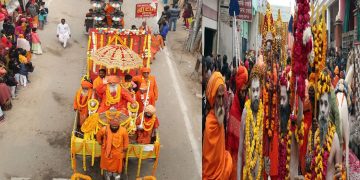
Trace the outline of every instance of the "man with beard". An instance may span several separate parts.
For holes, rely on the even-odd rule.
[[[246,98],[246,86],[248,79],[248,74],[247,69],[243,66],[239,66],[237,73],[235,77],[236,85],[236,92],[230,110],[229,114],[229,118],[227,126],[227,133],[226,138],[227,136],[226,146],[230,153],[232,157],[233,163],[233,168],[232,173],[230,179],[237,179],[236,174],[237,176],[237,163],[239,143],[240,128],[241,116],[242,110],[243,110]]]
[[[120,176],[122,172],[123,166],[123,159],[125,156],[129,143],[129,139],[127,131],[125,128],[120,126],[120,119],[111,119],[109,125],[105,126],[97,132],[96,137],[97,141],[101,146],[101,151],[100,168],[105,170],[104,176],[106,180],[110,180],[112,176],[117,180],[120,180]]]
[[[262,102],[260,100],[261,85],[260,83],[262,71],[261,67],[257,63],[252,70],[250,77],[250,85],[249,96],[251,99],[247,100],[242,114],[240,128],[239,148],[237,166],[237,175],[238,179],[261,179],[263,175],[263,134],[263,124],[264,111]]]
[[[231,156],[229,152],[225,150],[225,136],[224,127],[223,123],[225,115],[224,104],[224,96],[226,89],[224,80],[220,72],[214,72],[210,78],[207,85],[206,92],[206,97],[208,101],[210,107],[210,111],[206,117],[205,128],[203,136],[203,145],[202,168],[202,175],[203,179],[225,180],[229,179],[231,171],[233,166]]]
[[[92,98],[93,90],[92,92],[92,87],[93,85],[89,82],[85,80],[84,79],[81,83],[81,87],[77,92],[74,99],[73,107],[76,112],[76,109],[79,113],[79,115],[80,127],[84,122],[85,120],[88,116],[88,101]]]
[[[279,152],[279,156],[278,179],[289,179],[290,177],[294,177],[298,175],[299,163],[299,149],[302,144],[303,140],[303,132],[300,131],[304,129],[302,124],[303,110],[303,104],[301,100],[298,101],[298,106],[293,108],[298,111],[297,118],[292,114],[291,116],[291,106],[289,102],[289,98],[290,94],[286,72],[285,70],[280,79],[280,135]]]
[[[101,85],[106,83],[104,83],[106,74],[106,69],[100,69],[99,71],[99,75],[98,77],[94,79],[93,84],[93,88],[96,89]]]
[[[311,161],[311,165],[308,173],[306,178],[317,179],[324,179],[328,180],[336,178],[337,179],[341,179],[342,165],[340,145],[338,134],[337,135],[335,124],[330,120],[331,108],[332,104],[331,91],[331,82],[330,75],[325,71],[320,74],[319,79],[317,83],[317,97],[319,106],[318,125],[314,135],[313,140],[310,132],[309,137],[309,145],[313,144],[315,146],[312,148],[308,148],[308,152],[310,155]]]
[[[127,102],[131,102],[131,107],[135,109],[137,105],[135,101],[129,92],[125,90],[123,90],[119,83],[120,83],[119,77],[115,76],[108,76],[107,80],[107,84],[104,84],[98,87],[96,91],[97,91],[97,93],[101,99],[100,107],[99,107],[98,111],[99,113],[104,112],[110,109],[115,109],[118,111],[122,110],[127,111]]]

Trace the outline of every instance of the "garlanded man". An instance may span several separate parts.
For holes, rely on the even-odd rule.
[[[280,132],[279,159],[279,163],[278,172],[279,170],[278,179],[289,179],[298,175],[299,165],[299,152],[300,148],[303,143],[304,135],[304,125],[302,121],[303,113],[303,105],[301,100],[298,101],[298,105],[292,107],[294,111],[292,111],[289,99],[290,99],[289,85],[286,72],[285,70],[280,79]],[[295,114],[296,110],[298,112],[296,118]]]
[[[243,110],[240,127],[239,150],[238,157],[237,166],[237,177],[241,179],[262,179],[264,170],[263,159],[263,133],[264,125],[263,121],[264,117],[264,108],[262,103],[260,99],[261,91],[261,79],[262,69],[257,63],[253,68],[250,75],[250,86],[249,95],[250,99],[246,101],[244,110]]]
[[[151,68],[142,68],[141,71],[142,74],[134,77],[133,80],[136,84],[140,86],[143,82],[144,83],[148,86],[150,86],[149,89],[149,94],[154,97],[155,101],[159,100],[158,99],[158,89],[155,77],[156,76],[150,75],[151,70],[149,69]]]
[[[224,80],[220,72],[214,72],[210,78],[207,85],[206,92],[206,97],[209,103],[210,108],[210,112],[206,116],[205,128],[203,138],[202,168],[202,178],[207,180],[208,179],[225,180],[229,179],[233,166],[231,156],[229,152],[225,150],[225,136],[224,127],[223,123],[225,115],[224,104],[224,96],[226,89]]]
[[[152,105],[147,105],[145,108],[144,113],[140,112],[141,114],[137,120],[136,119],[136,124],[138,127],[137,132],[136,130],[137,138],[137,143],[142,144],[150,144],[153,137],[155,137],[157,128],[159,127],[159,121],[156,115],[155,116],[156,110],[156,108]]]
[[[98,141],[101,146],[101,151],[100,168],[105,170],[105,175],[106,180],[110,180],[112,176],[116,180],[120,180],[120,176],[122,172],[123,166],[123,160],[127,151],[129,143],[129,139],[127,131],[124,127],[120,126],[119,119],[111,119],[109,125],[105,126],[97,132],[96,136],[96,140]]]
[[[330,118],[332,106],[333,106],[331,95],[331,79],[329,75],[325,70],[320,75],[319,79],[317,83],[317,97],[319,106],[318,125],[315,132],[310,131],[308,145],[307,156],[310,160],[309,164],[311,164],[310,168],[307,168],[308,172],[305,177],[307,179],[326,179],[328,180],[336,178],[337,179],[341,179],[342,165],[342,153],[340,147],[340,143],[338,135],[336,131],[336,126]],[[311,134],[314,133],[314,136]]]
[[[150,104],[151,105],[155,105],[155,100],[152,94],[151,93],[147,93],[148,91],[148,85],[147,87],[146,83],[142,83],[139,89],[137,93],[136,91],[136,101],[138,102],[139,106],[139,111],[137,112],[142,113],[143,111],[145,106]]]
[[[98,111],[99,113],[104,112],[112,108],[113,108],[119,111],[123,109],[126,113],[127,112],[126,107],[127,109],[127,102],[131,102],[131,107],[135,109],[137,106],[134,99],[132,98],[131,94],[127,91],[122,89],[120,85],[120,81],[118,77],[116,76],[109,76],[107,79],[107,84],[100,85],[97,89],[97,94],[101,97],[101,101],[100,106]]]
[[[92,88],[93,86],[91,83],[85,80],[84,79],[81,83],[81,87],[80,88],[76,93],[74,100],[73,107],[76,112],[76,109],[79,113],[79,118],[80,126],[82,125],[88,116],[88,101],[92,98],[93,92]]]
[[[247,87],[246,85],[248,81],[248,73],[247,69],[243,66],[239,66],[235,79],[236,83],[236,91],[230,110],[229,114],[229,118],[227,126],[227,139],[226,146],[230,153],[233,161],[233,168],[230,179],[237,179],[236,174],[237,176],[237,165],[239,145],[240,126],[241,118],[241,114],[243,110],[245,104]]]

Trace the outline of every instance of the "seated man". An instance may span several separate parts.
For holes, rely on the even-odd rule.
[[[88,102],[92,97],[93,92],[92,89],[92,84],[89,82],[85,80],[84,79],[81,83],[81,87],[80,88],[76,93],[74,100],[73,107],[76,112],[77,109],[79,113],[79,117],[80,127],[84,122],[85,120],[88,116]]]
[[[129,143],[129,139],[127,131],[125,128],[120,126],[120,121],[117,119],[112,119],[109,124],[110,125],[105,126],[97,132],[96,137],[97,140],[101,146],[101,151],[100,168],[105,170],[104,176],[106,180],[110,180],[113,175],[116,180],[120,180],[120,176],[122,172],[123,168],[123,160],[127,151]]]
[[[104,112],[110,109],[111,108],[113,108],[119,111],[123,110],[127,111],[127,102],[131,103],[132,108],[136,108],[137,106],[135,101],[131,96],[129,92],[125,90],[123,90],[119,83],[121,82],[117,76],[109,76],[107,79],[107,84],[100,85],[97,89],[97,93],[101,99],[101,101],[100,106],[98,111],[99,113]]]
[[[124,79],[126,80],[122,83],[121,84],[122,88],[126,89],[131,93],[133,94],[134,93],[134,89],[136,86],[136,84],[132,82],[132,76],[130,74],[126,74]]]
[[[141,113],[143,112],[144,108],[147,104],[155,105],[155,100],[153,96],[149,93],[147,98],[147,94],[148,86],[144,83],[143,82],[140,86],[139,90],[136,94],[136,100],[139,104],[139,108],[138,112]]]
[[[98,77],[94,79],[93,84],[93,88],[96,89],[101,85],[104,84],[106,73],[106,69],[102,69],[104,68],[100,69],[99,70],[99,75]]]
[[[159,123],[157,116],[155,115],[156,111],[155,107],[151,105],[147,105],[144,112],[136,121],[136,125],[138,126],[136,133],[137,133],[137,143],[142,144],[150,144],[151,142],[151,138],[156,136],[156,131],[157,127],[158,129]]]

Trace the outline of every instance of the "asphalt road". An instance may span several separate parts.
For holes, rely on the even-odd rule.
[[[85,64],[87,37],[84,33],[84,17],[90,5],[88,0],[48,0],[50,14],[44,30],[39,32],[42,43],[44,54],[33,58],[35,70],[30,76],[31,83],[25,88],[20,89],[18,100],[13,100],[13,109],[5,113],[5,121],[0,124],[0,180],[17,177],[23,177],[38,180],[49,180],[55,178],[69,178],[72,174],[70,163],[70,135],[74,117],[72,106],[73,99],[75,92],[79,87]],[[158,54],[157,59],[152,65],[152,74],[156,75],[160,95],[156,106],[160,124],[161,147],[159,164],[156,175],[158,179],[200,179],[201,161],[201,127],[196,118],[200,118],[201,108],[196,105],[200,99],[196,98],[185,86],[176,66],[172,52],[166,48]],[[58,42],[56,36],[56,27],[61,18],[65,18],[71,27],[72,37],[66,50]],[[124,1],[123,8],[125,15],[125,27],[128,28],[133,24],[140,26],[142,19],[134,19],[136,2],[151,2],[144,0]],[[129,179],[134,179],[138,161],[130,161],[129,166]],[[99,166],[95,166],[87,171],[94,179],[101,179]],[[152,167],[151,162],[144,162],[141,175],[150,175]],[[156,29],[157,18],[147,19],[148,24]],[[78,161],[78,169],[81,170],[81,161]]]

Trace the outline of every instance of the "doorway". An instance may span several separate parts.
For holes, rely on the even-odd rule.
[[[204,38],[204,55],[207,56],[213,53],[214,51],[212,50],[214,50],[216,30],[208,28],[205,27]]]

